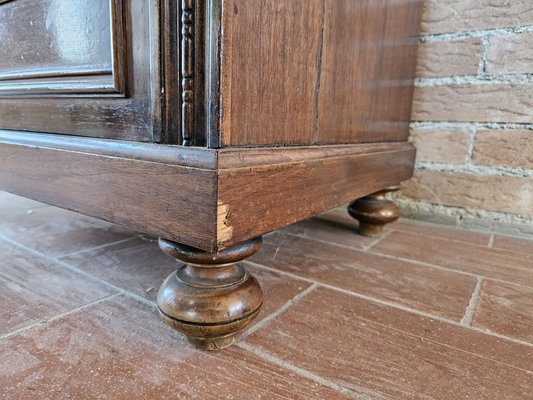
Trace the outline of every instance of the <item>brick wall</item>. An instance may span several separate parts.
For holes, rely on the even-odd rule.
[[[478,220],[513,223],[533,226],[533,0],[426,0],[419,53],[418,72],[412,118],[412,140],[418,148],[417,167],[414,178],[403,186],[399,202],[405,214],[457,223]]]

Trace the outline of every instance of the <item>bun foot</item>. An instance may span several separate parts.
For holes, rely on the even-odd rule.
[[[401,187],[398,185],[394,185],[383,189],[379,191],[354,201],[348,206],[348,211],[351,216],[359,221],[359,234],[370,237],[378,237],[382,235],[386,224],[396,221],[400,215],[400,211],[393,201],[387,199],[386,194],[396,191]]]
[[[235,342],[237,334],[255,318],[262,304],[262,293],[258,281],[242,267],[238,262],[252,255],[261,248],[261,238],[257,238],[233,247],[217,252],[210,253],[159,238],[159,246],[166,254],[185,263],[164,281],[158,293],[157,302],[160,315],[165,323],[186,335],[190,343],[202,350],[218,350],[228,347]]]

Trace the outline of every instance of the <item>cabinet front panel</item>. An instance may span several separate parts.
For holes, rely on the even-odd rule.
[[[122,28],[110,18],[116,13],[115,3],[110,0],[75,1],[71,0],[13,0],[0,5],[0,64],[0,97],[10,94],[63,93],[84,92],[88,93],[109,92],[119,92],[119,88],[115,86],[113,75],[122,72],[117,68],[113,69],[113,31]],[[121,53],[117,52],[116,68],[118,66]]]
[[[0,128],[143,141],[158,141],[161,137],[161,99],[159,38],[161,8],[171,1],[138,0],[0,0]]]

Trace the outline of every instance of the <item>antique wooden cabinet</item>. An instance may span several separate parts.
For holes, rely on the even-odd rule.
[[[362,221],[363,234],[379,234],[380,225],[397,218],[397,210],[382,194],[412,174],[415,150],[407,141],[422,0],[0,0],[0,189],[99,218],[160,237],[161,249],[184,264],[162,284],[157,301],[162,318],[170,325],[185,333],[200,349],[215,349],[231,345],[237,332],[249,323],[262,304],[261,290],[256,280],[237,263],[260,249],[261,235],[357,198],[379,192],[351,204],[350,212]]]

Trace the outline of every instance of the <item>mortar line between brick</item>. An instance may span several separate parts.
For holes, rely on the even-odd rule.
[[[397,309],[423,317],[454,325],[488,335],[533,348],[533,343],[526,342],[521,340],[484,329],[472,326],[463,326],[459,322],[411,308],[404,305],[383,300],[356,292],[344,289],[291,273],[280,270],[261,264],[251,261],[244,260],[243,263],[272,272],[290,277],[294,279],[317,284],[317,286],[362,299],[373,303]],[[510,283],[496,279],[487,278],[499,282]],[[479,278],[487,279],[485,277],[479,276]],[[459,272],[461,271],[450,270],[455,272]],[[523,285],[515,284],[519,286]]]
[[[479,129],[502,130],[533,130],[533,123],[523,123],[501,122],[469,122],[447,121],[439,121],[426,120],[422,121],[410,121],[410,128],[415,129],[458,129],[458,130],[475,128]]]
[[[435,162],[426,162],[420,161],[415,164],[417,169],[422,169],[446,172],[454,172],[471,173],[481,175],[520,177],[533,177],[533,169],[527,169],[512,167],[496,167],[480,165],[467,164],[463,165],[459,164],[451,164]]]
[[[248,336],[262,328],[273,320],[281,315],[286,311],[292,306],[296,304],[302,299],[318,287],[317,283],[313,283],[313,284],[295,296],[280,307],[276,310],[248,329],[240,336],[240,340],[244,339]]]
[[[533,74],[486,74],[479,76],[481,75],[466,75],[446,77],[419,77],[415,79],[415,87],[434,87],[456,85],[479,85],[502,84],[514,84],[525,85],[533,83]]]
[[[101,284],[106,287],[126,296],[131,299],[155,309],[156,305],[149,300],[112,284],[103,279],[97,277],[75,267],[74,267],[67,263],[56,258],[49,256],[29,247],[21,244],[7,237],[0,235],[0,239],[32,254],[43,259],[55,264],[59,267],[61,267],[79,275],[90,279]]]
[[[483,279],[478,277],[476,281],[476,284],[472,293],[468,304],[465,310],[464,316],[460,322],[460,325],[467,327],[470,327],[472,322],[476,307],[479,300],[481,291],[481,287]]]
[[[39,327],[45,326],[52,322],[62,318],[79,312],[98,304],[100,304],[111,299],[120,295],[119,293],[114,293],[93,301],[80,306],[61,313],[55,315],[45,319],[20,328],[16,330],[0,336],[0,340],[3,340],[19,334],[33,329]]]
[[[240,342],[235,345],[253,354],[270,363],[292,372],[300,376],[313,381],[323,386],[327,387],[358,400],[370,400],[370,398],[364,395],[352,391],[343,387],[309,371],[296,366],[274,356],[258,346],[254,346],[244,342]]]
[[[495,235],[493,234],[491,234],[489,238],[488,246],[489,248],[493,248],[494,246]]]
[[[533,25],[521,25],[523,26],[496,28],[481,29],[459,32],[453,32],[429,34],[422,34],[420,38],[420,42],[435,42],[456,40],[458,39],[477,38],[489,35],[497,35],[518,34],[529,33],[533,32]]]

